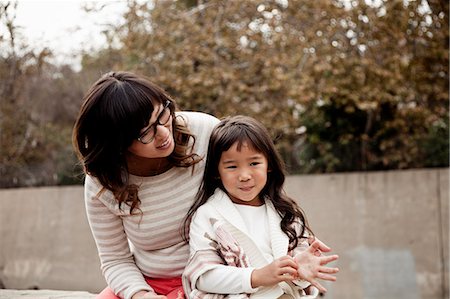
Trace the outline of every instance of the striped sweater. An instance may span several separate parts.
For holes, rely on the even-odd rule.
[[[96,243],[101,263],[102,272],[110,288],[121,298],[129,298],[140,290],[152,290],[150,286],[146,283],[143,276],[159,278],[165,278],[181,276],[189,256],[189,246],[182,238],[180,230],[184,218],[189,208],[193,203],[203,175],[205,158],[200,163],[196,164],[192,174],[192,167],[188,168],[173,167],[164,173],[156,176],[142,177],[130,175],[130,182],[138,185],[142,214],[130,215],[128,206],[124,205],[119,209],[118,205],[111,192],[107,191],[100,194],[101,186],[96,179],[88,175],[85,180],[85,199],[87,215],[93,236]],[[217,118],[198,112],[180,112],[185,118],[189,128],[196,138],[194,152],[202,157],[206,157],[209,138],[212,129],[218,122]]]

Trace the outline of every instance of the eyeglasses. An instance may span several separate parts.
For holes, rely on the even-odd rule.
[[[161,112],[154,123],[147,128],[137,139],[139,141],[144,144],[148,144],[152,142],[154,139],[156,134],[157,126],[159,125],[163,126],[167,124],[171,118],[171,112],[169,107],[171,103],[170,101],[166,101]]]

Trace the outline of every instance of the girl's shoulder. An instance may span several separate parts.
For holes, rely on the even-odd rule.
[[[230,204],[229,200],[226,194],[219,188],[217,188],[214,193],[214,194],[210,196],[208,200],[196,210],[194,216],[206,218],[212,216],[216,218],[222,216],[219,216],[220,212],[218,211],[223,211],[223,208]]]
[[[192,217],[203,218],[209,216],[216,215],[217,213],[215,212],[217,212],[215,208],[211,203],[211,202],[208,201],[202,205],[196,210],[194,216]]]

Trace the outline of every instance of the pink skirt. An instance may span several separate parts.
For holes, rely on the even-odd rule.
[[[183,299],[185,298],[183,289],[182,284],[181,277],[169,278],[151,278],[145,277],[147,283],[153,288],[156,293],[160,295],[165,295],[169,299]],[[96,299],[121,299],[113,293],[112,289],[106,287],[101,293],[96,296]]]

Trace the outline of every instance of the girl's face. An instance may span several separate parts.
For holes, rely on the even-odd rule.
[[[129,146],[128,151],[135,155],[146,158],[161,158],[169,156],[173,151],[175,147],[175,144],[172,131],[172,118],[169,107],[166,107],[162,104],[158,104],[160,105],[154,109],[150,119],[149,126],[142,129],[140,139],[144,141],[137,140],[139,139],[134,140],[130,147]],[[145,144],[142,142],[148,142]]]
[[[259,206],[263,204],[259,196],[267,181],[268,166],[268,162],[265,156],[261,153],[254,150],[247,142],[243,142],[239,152],[237,148],[237,142],[232,145],[228,151],[222,152],[218,167],[219,174],[223,185],[232,201],[235,203],[255,206]]]

